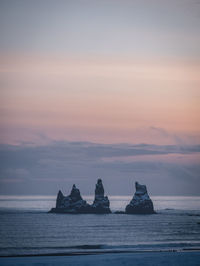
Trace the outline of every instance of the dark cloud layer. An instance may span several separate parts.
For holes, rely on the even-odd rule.
[[[83,194],[92,194],[96,180],[100,176],[103,180],[108,194],[131,194],[133,190],[133,182],[137,180],[148,185],[150,192],[157,195],[198,195],[200,165],[195,162],[184,163],[176,161],[160,160],[162,156],[173,155],[174,157],[191,155],[198,156],[200,151],[200,146],[153,145],[143,144],[138,145],[124,144],[99,144],[84,142],[54,142],[48,145],[38,146],[23,144],[18,146],[6,145],[0,145],[0,159],[1,163],[0,172],[0,194],[55,194],[60,187],[67,193],[73,183],[76,183],[80,188]],[[147,155],[151,160],[145,160]],[[134,158],[128,160],[125,158]]]

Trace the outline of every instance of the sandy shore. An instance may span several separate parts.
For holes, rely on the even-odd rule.
[[[141,265],[154,266],[158,265],[167,266],[178,266],[176,265],[185,266],[196,266],[200,265],[200,252],[192,252],[140,252],[136,253],[110,254],[87,255],[65,256],[42,256],[16,257],[12,257],[0,258],[0,266],[9,266],[13,265],[20,266],[31,266],[35,265],[46,266],[55,266],[60,265],[75,266],[111,266],[109,265],[118,266],[137,266]]]

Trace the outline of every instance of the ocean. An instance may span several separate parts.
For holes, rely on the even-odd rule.
[[[171,197],[157,196],[151,197],[157,214],[149,215],[105,214],[104,215],[92,214],[51,214],[47,212],[55,206],[56,196],[0,196],[0,256],[52,254],[66,254],[70,253],[79,254],[95,252],[108,252],[145,251],[173,251],[181,250],[185,251],[200,250],[200,197]],[[132,196],[109,196],[111,211],[124,210],[126,205],[130,200]],[[90,204],[93,199],[91,196],[83,196]]]

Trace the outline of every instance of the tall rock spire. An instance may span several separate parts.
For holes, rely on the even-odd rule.
[[[110,204],[109,200],[107,196],[104,196],[104,188],[101,179],[98,179],[97,182],[95,190],[95,198],[93,204],[91,206],[93,214],[94,213],[111,213],[110,207],[109,209]]]
[[[132,199],[128,205],[126,207],[125,212],[128,214],[153,214],[155,213],[152,200],[150,198],[148,194],[147,189],[145,185],[141,185],[137,182],[135,182],[135,185],[136,191]]]

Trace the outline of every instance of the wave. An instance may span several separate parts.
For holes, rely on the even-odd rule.
[[[95,251],[95,253],[99,251],[102,252],[111,252],[115,253],[116,252],[120,253],[127,252],[146,252],[179,251],[189,251],[196,250],[200,251],[200,242],[195,243],[166,243],[152,244],[130,245],[104,245],[100,244],[90,245],[85,245],[63,246],[38,246],[32,247],[22,246],[18,247],[14,246],[6,247],[1,247],[0,250],[1,252],[0,257],[4,256],[27,255],[55,254],[71,254],[79,252],[86,252],[86,253]]]
[[[167,209],[169,208],[165,209],[156,210],[156,214],[161,215],[173,215],[171,214],[178,216],[193,216],[200,217],[200,212],[196,210],[189,210],[171,209]],[[49,216],[48,211],[50,210],[28,210],[16,209],[0,208],[0,215],[19,214],[48,214]],[[115,211],[110,214],[106,214],[109,215],[128,215],[123,212],[119,211]],[[53,215],[75,215],[73,214],[50,214]],[[74,214],[77,215],[88,215],[86,216],[95,215],[93,214]],[[142,216],[141,214],[138,215]]]

